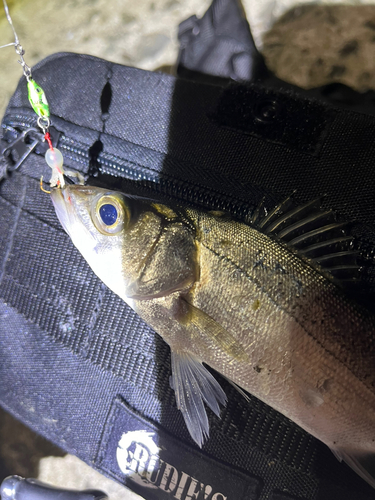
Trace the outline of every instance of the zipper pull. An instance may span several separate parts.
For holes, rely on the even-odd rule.
[[[5,148],[1,150],[0,157],[0,180],[5,177],[7,173],[17,170],[43,139],[43,135],[35,128],[32,127],[22,132],[13,142],[8,144]]]

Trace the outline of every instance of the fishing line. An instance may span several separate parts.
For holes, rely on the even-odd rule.
[[[24,76],[25,76],[28,82],[32,79],[32,74],[31,69],[26,63],[23,57],[25,52],[21,44],[20,44],[18,36],[15,29],[10,15],[8,6],[5,0],[3,0],[4,8],[7,19],[13,31],[15,42],[5,45],[0,48],[3,48],[9,46],[15,46],[16,53],[20,56],[20,60],[18,61],[21,65],[23,69]]]
[[[49,148],[45,155],[45,160],[52,170],[52,175],[50,181],[51,187],[59,187],[63,188],[65,185],[63,163],[63,157],[61,153],[58,149],[53,147],[51,136],[49,130],[51,123],[49,105],[44,91],[40,85],[32,78],[32,71],[25,61],[24,57],[25,51],[20,43],[19,38],[15,29],[13,23],[6,0],[3,0],[4,8],[7,20],[12,29],[14,36],[14,42],[9,43],[0,47],[2,48],[14,46],[16,52],[20,58],[18,61],[22,67],[24,75],[27,81],[28,97],[30,103],[34,111],[38,115],[37,123],[44,135],[44,140],[48,142]],[[41,185],[42,187],[42,178]]]

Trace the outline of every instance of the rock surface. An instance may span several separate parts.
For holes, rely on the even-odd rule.
[[[351,5],[304,5],[291,10],[282,17],[264,37],[263,42],[263,51],[268,67],[277,74],[279,78],[304,88],[318,87],[333,82],[343,83],[361,92],[375,88],[375,5],[369,5],[355,6]]]

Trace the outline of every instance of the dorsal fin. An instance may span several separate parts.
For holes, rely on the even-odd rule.
[[[318,198],[301,205],[294,206],[291,195],[270,211],[261,217],[262,202],[254,212],[252,223],[258,230],[286,244],[289,248],[293,248],[299,255],[309,260],[311,264],[323,271],[329,278],[345,287],[351,287],[355,284],[360,282],[360,273],[361,267],[358,263],[359,252],[353,248],[353,238],[350,234],[348,222],[337,221],[335,211],[321,209],[322,198]]]
[[[314,258],[314,256],[325,255],[328,247],[332,248],[337,249],[341,248],[344,243],[351,244],[353,240],[353,236],[341,236],[343,237],[332,238],[325,240],[319,242],[305,247],[299,250],[301,253],[311,258]]]
[[[262,218],[260,218],[257,224],[260,229],[263,229],[264,233],[267,226],[267,225],[271,223],[271,221],[275,218],[279,219],[279,214],[282,213],[283,208],[285,209],[286,206],[289,205],[290,201],[291,201],[292,195],[291,195],[283,201]],[[263,205],[264,200],[262,200],[261,205]]]
[[[273,222],[267,225],[265,231],[267,234],[275,232],[281,229],[283,225],[287,225],[288,221],[293,219],[294,221],[297,215],[302,221],[303,216],[306,212],[311,210],[316,207],[317,200],[313,200],[303,205],[299,206],[286,212],[286,213],[281,216],[277,217]],[[284,201],[288,201],[292,198],[290,197]]]

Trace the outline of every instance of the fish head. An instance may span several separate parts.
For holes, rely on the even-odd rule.
[[[51,196],[58,219],[76,247],[88,263],[96,275],[113,291],[134,308],[133,299],[149,299],[162,296],[178,289],[185,289],[195,281],[198,275],[194,235],[191,227],[181,222],[173,209],[149,200],[140,199],[117,192],[91,186],[71,185],[61,189],[57,188],[52,191]]]
[[[124,194],[95,187],[76,185],[71,185],[61,189],[55,188],[51,193],[51,197],[58,219],[76,247],[102,281],[119,295],[124,297],[125,291],[125,283],[123,270],[127,263],[123,250],[128,236],[127,229],[130,219],[130,209]]]
[[[130,212],[124,196],[120,193],[94,187],[77,185],[73,185],[60,189],[54,189],[51,194],[52,201],[57,215],[61,224],[74,243],[81,251],[85,249],[99,253],[110,249],[118,243],[118,238],[129,221]],[[112,239],[106,236],[118,236]]]

